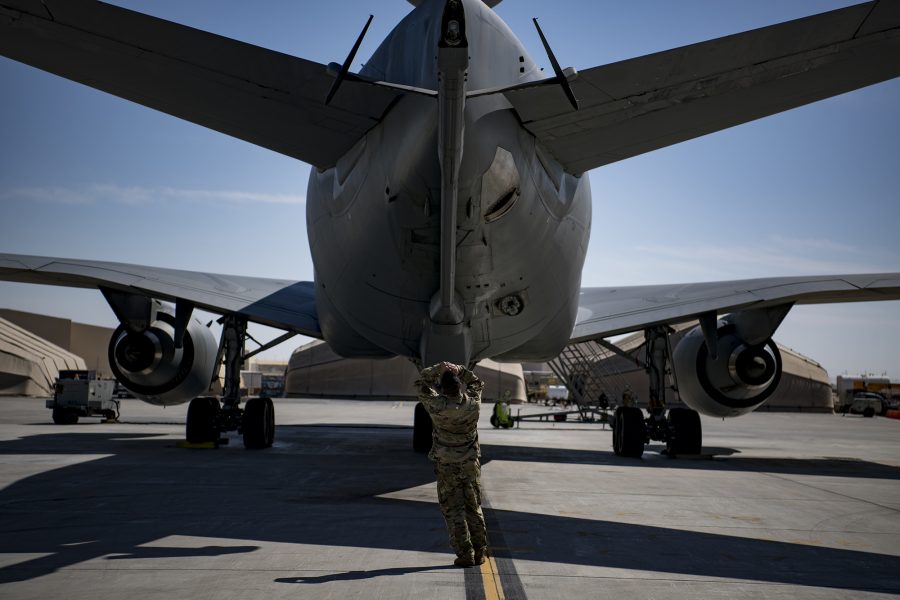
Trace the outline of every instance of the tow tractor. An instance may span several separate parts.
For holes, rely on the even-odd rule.
[[[513,415],[508,401],[496,401],[490,420],[491,425],[495,428],[503,428],[518,427],[521,422],[529,420],[563,422],[568,420],[569,415],[577,415],[577,420],[586,423],[599,423],[604,426],[611,421],[609,413],[609,406],[604,396],[600,401],[594,404],[586,404],[580,405],[576,403],[577,408],[572,410],[556,410],[548,412],[522,414],[521,408]]]
[[[119,402],[113,399],[116,381],[100,379],[94,370],[61,370],[54,384],[54,396],[46,401],[46,408],[51,409],[54,424],[76,424],[80,417],[100,416],[105,421],[117,421],[119,414]]]

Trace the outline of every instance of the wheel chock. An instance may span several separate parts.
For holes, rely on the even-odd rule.
[[[218,442],[211,441],[207,442],[195,443],[190,443],[186,440],[177,440],[176,443],[176,447],[180,448],[195,449],[214,449],[218,447]]]

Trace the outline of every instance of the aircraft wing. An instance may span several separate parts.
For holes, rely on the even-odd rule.
[[[316,307],[313,283],[185,271],[119,263],[9,254],[0,254],[0,280],[81,288],[105,288],[146,295],[165,301],[188,300],[198,308],[217,313],[240,313],[251,321],[317,338],[322,338]]]
[[[334,80],[326,71],[326,66],[93,0],[0,0],[0,53],[4,56],[292,157],[321,168],[328,168],[381,119],[403,91],[347,79],[328,107],[324,101]]]
[[[582,71],[570,85],[581,107],[575,112],[559,85],[527,85],[504,92],[524,124],[571,173],[578,173],[882,81],[900,76],[900,1],[880,0]]]
[[[656,325],[671,324],[693,320],[703,313],[715,312],[721,314],[749,308],[761,308],[789,303],[807,304],[887,300],[900,300],[900,273],[784,277],[703,283],[615,287],[583,288],[580,293],[579,310],[570,342],[578,342],[626,333]]]

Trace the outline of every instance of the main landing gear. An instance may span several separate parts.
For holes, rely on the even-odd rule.
[[[242,435],[245,448],[258,449],[271,447],[274,441],[275,428],[274,407],[271,398],[251,398],[246,401],[244,408],[240,408],[240,371],[245,359],[284,340],[283,336],[248,355],[244,354],[245,341],[248,336],[246,331],[247,319],[238,315],[228,315],[222,318],[223,330],[216,365],[225,364],[225,376],[222,403],[216,397],[199,397],[192,400],[188,409],[186,428],[186,439],[190,444],[219,443],[221,433],[237,430]]]
[[[666,360],[671,356],[667,327],[656,327],[645,331],[647,346],[645,367],[650,380],[650,399],[647,419],[641,409],[633,406],[619,406],[615,412],[613,426],[613,447],[616,455],[637,458],[642,456],[645,444],[652,440],[665,442],[667,454],[672,457],[679,455],[695,455],[701,453],[702,441],[702,430],[699,415],[695,410],[677,407],[666,410],[665,389]]]

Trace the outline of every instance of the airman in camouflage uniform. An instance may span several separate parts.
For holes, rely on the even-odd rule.
[[[439,503],[447,525],[451,544],[457,555],[456,566],[472,566],[483,563],[487,545],[485,524],[481,508],[480,451],[477,432],[481,395],[484,384],[469,370],[462,366],[444,362],[424,369],[416,383],[419,398],[431,417],[433,425],[433,445],[428,457],[434,462]]]

